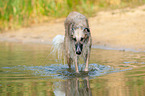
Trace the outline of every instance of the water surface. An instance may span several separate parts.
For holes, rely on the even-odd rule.
[[[31,44],[11,43],[5,42],[1,42],[0,45],[0,96],[99,96],[144,96],[145,94],[145,56],[144,52],[134,52],[126,51],[112,50],[96,49],[92,49],[90,62],[89,67],[89,73],[83,72],[84,64],[79,65],[80,74],[76,74],[74,66],[73,65],[71,70],[67,68],[69,67],[60,60],[58,60],[56,55],[51,54],[51,45]]]

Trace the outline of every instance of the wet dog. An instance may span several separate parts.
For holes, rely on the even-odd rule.
[[[71,12],[67,17],[64,24],[65,26],[65,37],[61,36],[62,35],[56,36],[53,40],[53,44],[55,49],[60,49],[60,48],[64,50],[65,51],[63,51],[66,57],[69,68],[71,68],[71,64],[75,63],[75,69],[77,73],[79,73],[78,66],[78,61],[80,56],[84,58],[84,61],[86,65],[85,66],[85,70],[83,71],[88,71],[88,66],[90,54],[92,41],[91,36],[90,27],[89,29],[88,19],[83,15],[77,12]]]

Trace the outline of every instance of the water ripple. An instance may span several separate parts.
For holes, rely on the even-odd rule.
[[[6,68],[10,69],[14,69],[14,68],[18,69],[22,71],[23,70],[27,70],[32,71],[32,74],[38,76],[52,76],[54,78],[60,78],[65,79],[77,77],[84,77],[89,76],[91,78],[98,76],[99,76],[110,73],[119,72],[129,70],[131,70],[131,67],[130,69],[126,69],[122,70],[118,68],[114,68],[110,66],[96,64],[94,62],[93,64],[89,64],[89,72],[87,73],[83,71],[84,67],[84,65],[82,64],[79,65],[79,68],[80,74],[76,74],[75,71],[75,66],[72,66],[72,67],[70,70],[66,64],[65,65],[63,64],[52,64],[48,66],[17,66],[9,68],[10,67],[3,67],[5,70],[5,68],[8,69]]]

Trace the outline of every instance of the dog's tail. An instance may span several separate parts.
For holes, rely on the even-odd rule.
[[[57,53],[58,54],[58,60],[60,56],[62,57],[62,55],[64,51],[64,36],[63,35],[57,35],[56,37],[53,38],[52,45],[54,46],[52,48],[53,48],[52,53],[55,53],[56,54]],[[57,52],[58,52],[58,53]]]

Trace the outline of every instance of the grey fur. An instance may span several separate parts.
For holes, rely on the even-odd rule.
[[[75,64],[76,72],[79,73],[78,68],[78,62],[79,56],[82,56],[83,57],[86,64],[85,71],[88,71],[88,63],[90,55],[91,46],[92,42],[90,30],[88,22],[88,19],[83,15],[77,12],[71,12],[67,17],[64,24],[65,26],[65,32],[64,45],[65,53],[67,61],[69,68],[71,68],[71,64],[74,62]],[[75,53],[77,53],[76,50],[80,50],[78,51],[82,54],[79,55]],[[81,45],[83,46],[80,46]]]

